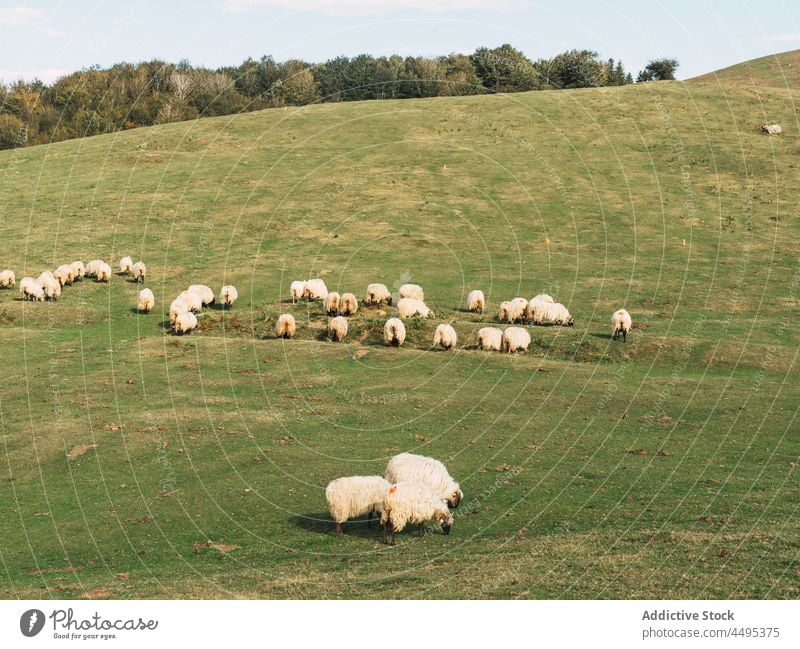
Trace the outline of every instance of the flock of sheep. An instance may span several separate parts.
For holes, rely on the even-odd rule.
[[[439,461],[428,457],[402,452],[389,460],[384,476],[354,476],[338,478],[328,484],[325,492],[330,514],[336,525],[336,535],[341,534],[343,523],[352,518],[367,515],[370,528],[373,514],[379,517],[386,543],[389,527],[392,531],[391,545],[396,545],[396,534],[404,529],[408,523],[417,524],[420,537],[424,534],[424,524],[430,520],[440,524],[444,533],[448,535],[453,523],[453,516],[450,510],[456,508],[463,498],[463,494],[458,483],[450,476],[445,466]]]

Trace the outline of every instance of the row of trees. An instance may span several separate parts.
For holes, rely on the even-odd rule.
[[[238,66],[212,69],[193,67],[186,60],[176,65],[157,60],[138,64],[121,63],[107,69],[95,67],[62,77],[49,86],[37,81],[0,85],[0,149],[10,148],[106,133],[134,127],[290,105],[357,100],[410,98],[516,92],[536,90],[622,85],[634,82],[621,61],[601,60],[593,50],[570,50],[550,59],[532,61],[508,44],[495,48],[480,48],[471,55],[455,54],[438,57],[375,57],[365,54],[350,58],[341,56],[315,66],[296,59],[278,63],[271,57],[246,60]],[[673,78],[677,62],[670,60],[653,61],[637,76],[637,81]]]

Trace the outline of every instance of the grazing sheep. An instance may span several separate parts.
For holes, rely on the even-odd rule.
[[[55,301],[61,296],[62,288],[60,281],[52,277],[46,277],[45,275],[40,283],[46,300]]]
[[[44,286],[44,283],[48,280],[54,280],[55,278],[53,272],[49,271],[44,271],[35,279],[40,286]]]
[[[613,340],[618,339],[621,333],[624,342],[626,342],[626,337],[632,326],[632,319],[628,311],[623,308],[613,313],[611,319]]]
[[[276,333],[277,337],[287,339],[292,338],[296,332],[296,321],[292,314],[280,314],[276,326]]]
[[[230,285],[226,285],[221,288],[220,293],[220,302],[224,308],[230,308],[234,302],[238,299],[238,291],[234,286]]]
[[[137,309],[140,312],[149,313],[152,309],[154,307],[155,301],[153,292],[148,287],[138,292]]]
[[[173,326],[174,332],[179,335],[183,335],[189,332],[198,326],[198,322],[196,315],[190,311],[185,311],[177,316]]]
[[[358,309],[358,304],[357,299],[353,293],[343,293],[339,302],[339,313],[344,316],[348,317],[354,315]]]
[[[368,514],[368,526],[372,527],[372,517],[374,513],[381,514],[384,498],[392,485],[381,476],[352,476],[335,479],[327,485],[325,494],[330,514],[336,524],[336,535],[340,535],[342,531],[342,524],[351,518]]]
[[[411,481],[407,481],[391,485],[387,491],[381,507],[381,520],[384,530],[384,543],[387,543],[388,527],[392,528],[392,536],[391,545],[396,545],[396,534],[404,529],[407,523],[416,523],[418,527],[418,534],[421,538],[424,534],[424,524],[428,521],[432,520],[440,524],[444,535],[449,534],[453,521],[453,516],[444,500],[439,496],[435,490],[425,484]]]
[[[549,311],[550,305],[554,303],[554,299],[550,295],[544,294],[539,294],[530,300],[526,309],[526,320],[535,324],[539,324],[540,320],[542,320]]]
[[[769,135],[778,135],[782,134],[782,129],[781,125],[777,124],[765,124],[761,126],[761,131]]]
[[[328,316],[334,316],[338,315],[340,299],[340,296],[338,292],[332,292],[334,291],[328,293],[324,300],[324,308]]]
[[[399,289],[399,298],[410,298],[424,302],[424,291],[419,285],[413,284],[404,284]]]
[[[43,289],[39,282],[33,278],[29,277],[24,277],[20,282],[20,294],[24,300],[45,301],[45,294]]]
[[[409,453],[400,453],[390,459],[383,477],[393,483],[409,481],[422,483],[433,489],[440,498],[444,499],[451,508],[457,508],[464,495],[458,483],[451,477],[443,463],[433,458]]]
[[[429,308],[420,300],[412,298],[401,298],[397,303],[398,315],[401,318],[409,318],[419,314],[423,319],[433,315]]]
[[[335,342],[340,342],[345,338],[348,332],[348,320],[340,315],[329,320],[328,327],[328,336]]]
[[[303,294],[304,299],[308,301],[319,299],[323,300],[327,297],[328,293],[327,287],[322,279],[310,279],[305,282]]]
[[[16,282],[15,273],[11,270],[3,270],[0,274],[0,288],[13,288],[16,286]]]
[[[202,297],[199,293],[189,290],[185,290],[178,295],[177,299],[183,300],[188,306],[191,311],[198,314],[202,309],[203,306]]]
[[[521,327],[507,327],[503,333],[501,348],[503,352],[513,353],[519,351],[527,351],[531,341],[530,333],[525,329]]]
[[[455,329],[449,324],[443,323],[438,325],[435,331],[433,342],[434,346],[439,345],[445,350],[449,350],[456,346],[457,336]]]
[[[111,278],[112,272],[111,267],[108,263],[102,262],[97,266],[95,278],[97,282],[109,282]]]
[[[482,314],[485,308],[485,300],[484,293],[480,290],[473,290],[468,294],[467,301],[467,310],[471,312],[478,312]]]
[[[73,281],[73,273],[71,265],[61,265],[53,272],[53,276],[58,280],[62,287],[64,286],[71,285]]]
[[[86,271],[85,267],[82,261],[75,261],[70,265],[73,272],[73,281],[81,281],[85,275]]]
[[[196,293],[201,297],[202,305],[204,307],[214,304],[215,298],[213,290],[209,287],[205,285],[190,285],[187,290]]]
[[[511,322],[510,318],[512,311],[512,305],[510,301],[503,301],[500,305],[498,315],[498,322]]]
[[[119,262],[119,274],[128,275],[132,273],[133,262],[131,256],[126,256],[121,258]]]
[[[549,317],[553,323],[559,326],[574,326],[574,320],[566,307],[560,303],[554,303],[549,310]]]
[[[146,267],[143,262],[139,261],[132,265],[131,271],[134,281],[138,283],[143,283],[146,278]],[[213,291],[212,293],[212,300],[213,298]]]
[[[368,284],[367,293],[364,302],[364,306],[377,306],[384,302],[386,302],[390,307],[392,304],[392,297],[386,285],[378,283]]]
[[[528,306],[528,302],[525,298],[519,297],[515,297],[510,302],[511,305],[508,316],[511,323],[519,323],[525,321],[526,311]]]
[[[403,344],[406,334],[405,326],[400,318],[391,318],[384,324],[384,343],[397,347]]]
[[[177,317],[181,314],[191,310],[190,306],[187,301],[178,296],[170,305],[169,312],[169,317],[170,323],[174,325]]]
[[[292,303],[296,303],[297,300],[303,298],[305,289],[305,281],[298,280],[292,282],[290,288]]]
[[[478,332],[479,347],[484,350],[488,350],[501,351],[503,331],[501,329],[493,327],[483,327]]]
[[[95,259],[88,262],[85,267],[85,276],[92,278],[96,278],[97,272],[98,267],[104,263],[103,260]]]

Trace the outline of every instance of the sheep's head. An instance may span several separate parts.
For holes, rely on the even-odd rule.
[[[442,530],[445,535],[448,535],[453,524],[453,516],[446,507],[444,510],[437,512],[435,519],[441,526]]]
[[[457,483],[455,489],[455,490],[447,500],[447,503],[450,508],[453,509],[457,508],[459,504],[463,497],[463,494]]]

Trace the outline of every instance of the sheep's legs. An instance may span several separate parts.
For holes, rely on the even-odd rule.
[[[623,334],[623,342],[626,342],[626,333],[623,329],[622,336]]]
[[[337,536],[341,535],[342,531],[342,524],[338,522],[336,524],[336,534]]]
[[[371,529],[372,529],[372,521],[373,513],[371,510],[368,514],[368,528]]]
[[[418,526],[418,535],[419,537],[423,537],[424,535],[424,523],[419,523]]]

